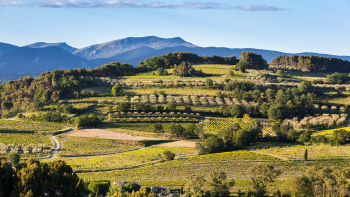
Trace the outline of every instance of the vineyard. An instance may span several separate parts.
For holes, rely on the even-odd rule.
[[[88,155],[94,155],[123,152],[126,151],[140,148],[144,146],[143,143],[134,141],[125,141],[108,139],[94,138],[89,138],[61,136],[60,141],[63,145],[63,150],[59,153],[63,156],[67,156]]]
[[[304,173],[304,169],[298,167],[274,157],[264,155],[246,151],[237,151],[233,152],[221,153],[194,157],[186,159],[172,161],[152,166],[147,166],[135,169],[118,170],[106,172],[86,172],[78,174],[88,180],[122,180],[147,182],[158,181],[160,180],[165,183],[173,184],[173,186],[183,185],[189,176],[200,175],[208,176],[208,172],[219,169],[227,173],[229,179],[233,179],[242,181],[246,180],[244,184],[250,185],[250,178],[247,171],[254,163],[265,163],[272,164],[277,168],[283,170],[284,173],[282,174],[281,179],[291,176],[296,173],[300,174]]]
[[[0,132],[2,132],[1,130],[6,131],[26,131],[31,132],[46,131],[50,131],[61,130],[64,126],[58,123],[51,123],[42,122],[22,121],[2,120],[0,119]]]
[[[36,134],[20,133],[0,133],[0,143],[8,145],[14,144],[12,145],[43,145],[52,146],[53,144],[51,141],[49,136],[45,135]]]
[[[76,170],[100,170],[113,169],[128,168],[154,162],[158,162],[163,159],[164,156],[162,155],[165,150],[169,150],[176,154],[176,158],[181,157],[193,155],[195,154],[195,148],[183,148],[161,147],[150,147],[142,149],[139,150],[129,151],[122,153],[109,155],[89,157],[62,158],[60,159],[66,161],[70,165]]]
[[[260,148],[255,150],[255,152],[265,154],[272,155],[280,157],[287,159],[297,160],[301,160],[304,159],[304,155],[305,149],[306,147],[308,150],[308,158],[312,160],[317,159],[347,159],[350,157],[349,150],[350,152],[350,147],[348,146],[342,146],[320,145],[313,145],[307,146],[299,145],[291,146],[289,145],[285,146],[280,146],[265,148]]]

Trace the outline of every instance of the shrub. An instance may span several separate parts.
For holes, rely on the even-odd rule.
[[[171,161],[169,160],[174,160],[175,156],[175,153],[170,152],[172,151],[166,150],[163,152],[164,157],[165,155],[166,160]]]

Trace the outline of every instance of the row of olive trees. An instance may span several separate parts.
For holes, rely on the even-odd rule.
[[[42,145],[8,145],[0,143],[0,155],[4,155],[11,152],[18,153],[22,153],[26,155],[31,154],[35,154],[42,153],[47,154],[51,153],[51,148],[50,146]]]

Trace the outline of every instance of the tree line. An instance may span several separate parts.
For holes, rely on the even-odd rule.
[[[296,68],[302,69],[306,69],[312,72],[344,72],[349,73],[350,71],[350,62],[346,60],[345,61],[340,59],[341,58],[335,58],[319,56],[307,55],[303,56],[303,55],[298,56],[296,55],[289,56],[283,55],[284,56],[279,56],[271,61],[272,66],[273,65],[284,65]]]
[[[177,52],[173,53],[171,52],[164,55],[158,56],[159,57],[153,56],[152,58],[146,59],[143,61],[138,63],[137,68],[139,72],[153,71],[159,69],[157,68],[162,68],[167,69],[172,67],[176,64],[177,65],[181,64],[183,62],[189,63],[204,64],[227,64],[234,65],[238,63],[238,59],[234,56],[226,57],[227,56],[223,57],[213,55],[209,56],[209,57],[205,55],[203,56],[198,56],[197,54],[184,52]]]

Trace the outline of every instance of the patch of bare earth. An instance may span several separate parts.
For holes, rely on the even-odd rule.
[[[177,141],[173,142],[163,143],[155,146],[170,147],[188,147],[192,148],[196,147],[195,142],[182,140],[181,141]]]
[[[147,137],[143,137],[129,134],[114,132],[109,130],[101,129],[82,129],[84,130],[80,130],[67,134],[67,136],[87,137],[91,137],[109,139],[129,140],[139,141],[144,140],[158,140],[157,138]]]

